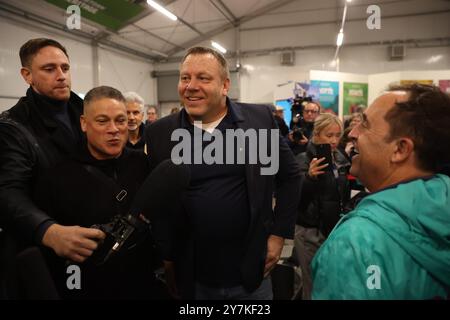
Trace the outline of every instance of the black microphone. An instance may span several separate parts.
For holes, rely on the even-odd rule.
[[[106,235],[105,239],[100,242],[97,248],[89,259],[96,265],[104,264],[110,257],[118,252],[123,248],[130,249],[142,241],[148,234],[151,227],[150,220],[156,220],[168,214],[181,197],[183,191],[189,186],[190,178],[190,172],[188,167],[184,164],[176,165],[169,159],[160,163],[150,174],[146,179],[138,191],[132,202],[128,215],[116,215],[110,222],[105,224],[91,226],[102,230]]]
[[[190,171],[187,165],[184,164],[176,165],[169,159],[163,161],[150,173],[138,191],[132,202],[129,213],[135,216],[143,214],[149,219],[154,219],[165,213],[171,206],[181,195],[182,191],[186,189],[189,185],[190,179]]]

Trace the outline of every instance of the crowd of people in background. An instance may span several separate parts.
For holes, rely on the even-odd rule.
[[[102,86],[91,89],[82,101],[72,90],[70,63],[68,51],[56,40],[40,38],[27,41],[20,49],[21,75],[30,88],[15,106],[0,115],[0,298],[125,299],[273,300],[271,273],[280,260],[285,239],[293,239],[294,244],[290,260],[298,271],[291,299],[447,299],[450,295],[450,179],[447,174],[450,161],[450,97],[433,85],[394,86],[381,95],[366,109],[352,114],[343,121],[332,113],[323,113],[319,101],[306,101],[288,126],[284,120],[284,109],[280,107],[233,102],[228,96],[230,85],[228,62],[219,52],[205,47],[195,47],[188,50],[181,61],[178,91],[182,107],[175,107],[163,118],[158,107],[146,104],[139,94]],[[147,207],[138,218],[146,222],[131,246],[121,250],[117,241],[114,256],[99,263],[96,257],[117,230],[106,227],[115,219],[127,216],[133,207],[133,200],[148,176],[168,159],[172,159],[176,142],[173,137],[176,132],[188,133],[192,154],[187,154],[190,183],[180,197],[171,199],[171,207],[150,222],[145,218]],[[262,160],[250,164],[250,146],[238,144],[231,149],[216,137],[229,131],[244,132],[251,129],[280,130],[275,142],[258,135],[257,145],[269,143],[278,157],[278,171],[264,176],[260,171],[265,165]],[[224,156],[237,161],[209,164],[196,162],[196,147],[202,152],[223,149]],[[82,269],[81,283],[68,286],[68,266]],[[23,266],[38,266],[39,276],[24,282]],[[132,216],[124,230],[135,230],[138,222]],[[200,146],[195,145],[197,129],[203,135]]]

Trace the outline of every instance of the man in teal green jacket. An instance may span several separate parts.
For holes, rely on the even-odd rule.
[[[412,85],[392,88],[374,101],[364,114],[362,123],[356,126],[349,135],[355,140],[357,154],[353,159],[351,173],[359,178],[371,194],[362,200],[355,209],[340,221],[316,255],[313,261],[313,299],[445,299],[449,297],[450,279],[450,177],[438,173],[442,167],[450,162],[450,97],[434,86]]]

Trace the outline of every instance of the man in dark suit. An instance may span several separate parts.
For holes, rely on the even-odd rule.
[[[230,84],[227,62],[220,53],[206,47],[195,47],[188,50],[182,61],[178,89],[181,101],[184,107],[182,111],[161,119],[150,126],[146,133],[147,149],[152,168],[169,157],[175,162],[189,163],[191,171],[190,186],[184,195],[178,210],[169,215],[167,221],[155,221],[153,230],[164,250],[166,277],[173,294],[185,298],[208,299],[272,299],[273,295],[269,274],[279,259],[285,238],[293,237],[300,182],[298,167],[291,151],[279,134],[273,116],[267,106],[236,103],[227,98]],[[273,162],[270,169],[260,156],[263,151],[270,151]],[[240,139],[239,132],[245,134],[244,143],[236,146],[232,142]],[[275,185],[277,193],[276,207],[272,210],[272,197]],[[237,139],[220,138],[236,132]],[[181,143],[176,143],[176,136],[186,137]],[[264,133],[270,132],[271,139],[267,137]],[[259,154],[255,151],[259,145]]]

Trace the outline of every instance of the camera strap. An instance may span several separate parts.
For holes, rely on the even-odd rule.
[[[96,167],[88,164],[84,164],[83,167],[90,173],[101,181],[106,185],[109,186],[113,186],[115,194],[115,199],[117,200],[118,208],[118,213],[122,213],[121,207],[123,207],[124,201],[123,201],[127,196],[128,195],[127,191],[119,186],[116,180],[112,178],[107,175],[102,171]]]

